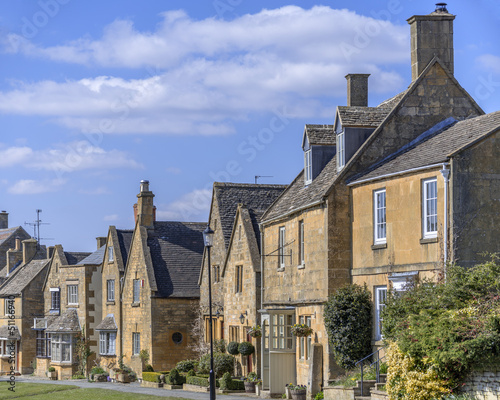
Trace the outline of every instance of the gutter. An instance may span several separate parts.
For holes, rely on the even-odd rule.
[[[348,188],[354,186],[364,183],[380,180],[387,178],[406,174],[434,168],[446,166],[450,164],[447,162],[442,163],[434,164],[425,166],[413,168],[406,170],[401,171],[387,174],[371,178],[363,179],[365,180],[360,180],[347,184]]]

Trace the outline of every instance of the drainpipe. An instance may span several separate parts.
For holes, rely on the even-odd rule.
[[[448,257],[448,198],[448,186],[449,180],[450,170],[446,168],[446,164],[443,163],[442,168],[440,171],[443,177],[444,181],[444,232],[443,236],[444,256],[444,276],[446,281],[446,272]]]

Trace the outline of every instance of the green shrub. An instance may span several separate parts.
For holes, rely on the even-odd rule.
[[[232,372],[234,368],[234,359],[231,355],[223,353],[214,353],[214,371],[217,378],[221,377],[225,372]],[[205,354],[207,355],[202,356],[198,365],[198,370],[201,374],[210,372],[210,354]]]
[[[256,382],[258,379],[257,373],[255,372],[250,372],[245,380],[245,381],[250,382]]]
[[[192,369],[187,372],[187,376],[196,376],[196,374],[194,370]]]
[[[159,379],[162,374],[163,373],[157,372],[144,372],[143,371],[142,376],[143,381],[152,382],[159,382]]]
[[[86,377],[84,375],[76,374],[72,376],[72,379],[85,379]]]
[[[154,372],[154,370],[152,366],[153,365],[147,364],[146,363],[144,370],[143,368],[143,372]]]
[[[210,386],[209,385],[209,378],[206,378],[198,376],[189,376],[188,378],[187,376],[186,383],[188,384],[206,387]],[[217,379],[216,381],[216,387],[220,386],[219,385],[219,383]]]
[[[229,343],[227,346],[227,352],[232,355],[236,355],[239,354],[238,348],[239,344],[238,342],[234,341],[230,342]]]
[[[314,398],[314,400],[322,400],[324,399],[324,395],[323,391],[321,391],[317,393],[316,394]]]
[[[244,356],[247,356],[253,354],[255,351],[255,347],[249,342],[241,342],[238,346],[238,352]]]
[[[355,363],[371,353],[372,313],[371,295],[366,286],[350,285],[336,291],[336,293],[329,298],[325,306],[324,316],[326,329],[335,359],[340,366],[345,369],[352,369],[355,365]]]
[[[224,339],[220,339],[218,340],[214,340],[214,352],[223,353],[227,352],[226,351],[226,342]]]
[[[230,390],[232,381],[231,374],[228,372],[226,372],[219,380],[219,385],[221,389],[226,390]]]
[[[195,369],[198,364],[198,361],[196,360],[187,359],[189,360],[184,360],[177,363],[175,368],[180,372],[187,372],[190,370],[191,370]]]
[[[55,372],[56,371],[55,367],[52,367],[52,366],[48,368],[48,372]]]
[[[169,376],[168,374],[167,382],[172,385],[181,385],[185,383],[186,383],[186,377],[181,375],[180,374],[176,368],[175,368],[171,370]]]
[[[98,366],[94,366],[91,370],[91,374],[95,375],[96,374],[102,374],[107,372],[103,369],[104,368]]]

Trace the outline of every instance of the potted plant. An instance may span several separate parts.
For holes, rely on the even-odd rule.
[[[96,382],[106,382],[108,377],[108,374],[103,368],[96,366],[92,368],[91,373],[91,378]]]
[[[258,380],[257,375],[255,372],[250,372],[246,378],[244,380],[245,392],[248,393],[255,393],[256,389],[255,388],[256,381]]]
[[[293,400],[306,400],[306,398],[307,390],[305,385],[296,385],[290,384],[289,383],[288,388],[290,391]]]
[[[257,379],[255,382],[255,392],[258,397],[260,397],[261,392],[262,388],[262,381],[261,379]]]
[[[260,326],[259,325],[255,325],[249,328],[248,328],[247,332],[250,336],[254,338],[258,338],[262,336],[262,330]]]
[[[48,369],[47,376],[52,380],[57,380],[57,372],[55,368],[55,367],[50,366]]]
[[[295,324],[291,327],[291,331],[294,336],[299,337],[305,337],[309,336],[313,333],[313,329],[306,324]]]

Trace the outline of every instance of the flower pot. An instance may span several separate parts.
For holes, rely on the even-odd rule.
[[[292,399],[295,400],[306,400],[307,389],[301,389],[299,390],[291,390]]]
[[[255,393],[255,382],[249,382],[245,381],[244,384],[246,394],[247,393]]]
[[[47,374],[48,377],[52,380],[57,380],[57,371],[48,371]]]
[[[261,390],[261,385],[255,385],[255,391],[256,395],[260,397],[261,392],[262,388]]]
[[[123,383],[128,383],[130,382],[130,378],[128,374],[122,373],[118,373],[116,379],[117,381]]]

